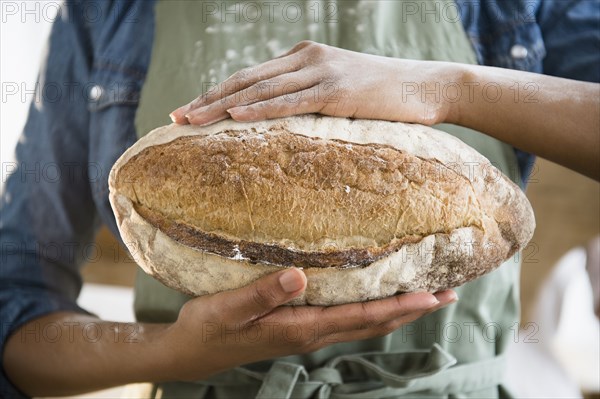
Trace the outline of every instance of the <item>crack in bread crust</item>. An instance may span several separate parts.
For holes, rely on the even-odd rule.
[[[311,267],[326,268],[364,267],[398,250],[405,244],[418,242],[423,238],[419,236],[407,236],[395,240],[384,247],[354,248],[339,250],[313,252],[293,250],[276,244],[263,244],[250,241],[229,239],[219,235],[201,231],[185,223],[171,220],[152,210],[140,205],[134,205],[134,209],[149,223],[177,242],[199,250],[238,260],[248,260],[254,263],[267,263],[282,266],[307,268]]]
[[[471,226],[482,228],[482,210],[471,183],[467,178],[434,159],[423,159],[383,144],[361,144],[316,138],[274,129],[266,133],[240,129],[223,131],[209,136],[187,136],[142,150],[121,167],[116,180],[117,189],[150,217],[150,210],[157,213],[154,218],[162,217],[180,226],[177,231],[188,231],[183,226],[188,226],[205,239],[193,246],[199,249],[221,240],[229,240],[219,251],[225,256],[232,257],[233,245],[239,243],[247,249],[244,256],[259,261],[266,261],[257,246],[271,247],[275,264],[299,266],[308,257],[305,263],[313,267],[338,267],[368,264],[397,249],[404,243],[436,233],[446,233],[458,228]],[[333,260],[318,259],[326,256]],[[194,241],[187,233],[188,241]]]

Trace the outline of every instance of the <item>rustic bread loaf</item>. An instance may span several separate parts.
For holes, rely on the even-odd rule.
[[[535,223],[532,210],[523,192],[476,151],[454,137],[428,127],[389,122],[320,117],[310,115],[242,125],[230,120],[206,127],[170,125],[154,130],[125,152],[112,169],[109,182],[110,198],[121,234],[138,265],[170,287],[195,296],[243,286],[265,274],[289,266],[302,267],[308,278],[307,292],[295,302],[325,305],[367,300],[415,290],[435,291],[459,285],[490,271],[527,244],[533,233]]]

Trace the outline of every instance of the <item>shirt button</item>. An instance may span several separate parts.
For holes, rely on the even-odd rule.
[[[98,101],[101,97],[103,93],[103,88],[99,85],[94,85],[90,90],[89,95],[89,99],[92,101]]]
[[[517,44],[513,46],[512,47],[510,51],[512,58],[517,59],[524,59],[528,56],[528,52],[527,48],[522,45],[518,44]]]

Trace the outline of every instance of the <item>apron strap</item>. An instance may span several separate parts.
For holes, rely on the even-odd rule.
[[[368,399],[397,397],[408,394],[428,396],[477,391],[499,385],[502,381],[505,363],[504,357],[500,356],[476,362],[456,365],[456,359],[439,345],[435,343],[430,350],[425,350],[406,352],[373,352],[339,356],[332,359],[324,366],[308,373],[302,365],[279,361],[274,362],[268,372],[262,373],[240,367],[206,380],[190,384],[196,391],[190,398],[202,398],[207,392],[209,387],[235,386],[243,387],[247,395],[256,391],[256,386],[260,383],[256,399],[267,399],[315,398],[322,399]]]
[[[255,399],[286,398],[290,398],[293,391],[299,379],[306,382],[308,379],[308,375],[305,369],[302,365],[278,361],[274,363],[264,378],[260,389]]]

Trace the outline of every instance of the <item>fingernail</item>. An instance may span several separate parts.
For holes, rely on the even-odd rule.
[[[434,297],[430,304],[429,303],[429,307],[434,307],[439,305],[440,303],[441,302]]]
[[[279,282],[281,286],[286,293],[290,293],[295,292],[303,288],[304,284],[304,279],[297,270],[293,269],[283,273],[279,278]]]
[[[240,109],[232,108],[231,109],[227,109],[227,112],[233,117],[239,115],[240,111]]]
[[[247,106],[241,106],[233,108],[227,110],[231,117],[235,119],[241,119],[244,121],[253,121],[258,120],[256,111],[253,107]]]
[[[174,124],[176,121],[176,119],[173,113],[170,113],[169,116],[171,119]]]
[[[437,292],[433,295],[441,302],[442,306],[446,306],[456,302],[458,301],[458,296],[456,292],[452,290],[447,290],[445,291]]]
[[[223,119],[222,117],[218,117],[210,120],[199,123],[197,120],[195,124],[201,127],[204,127],[222,121]]]
[[[438,302],[438,303],[437,307],[441,307],[440,308],[448,306],[457,302],[458,301],[458,297],[454,296],[453,298],[449,298],[445,300],[442,302]]]

